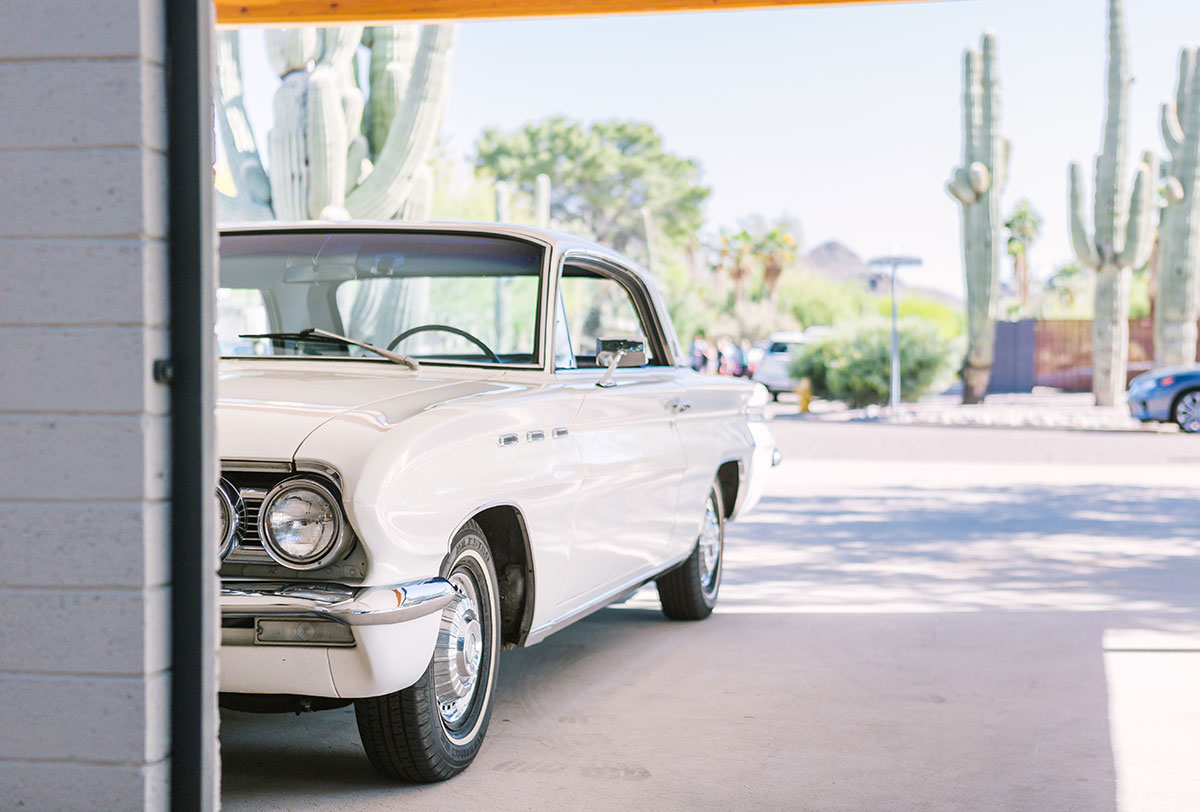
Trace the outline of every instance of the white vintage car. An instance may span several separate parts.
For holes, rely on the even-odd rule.
[[[218,313],[218,423],[222,634],[220,677],[223,705],[246,710],[319,709],[354,704],[363,745],[372,764],[387,776],[413,781],[445,780],[472,762],[489,723],[500,649],[532,644],[653,580],[668,618],[702,619],[711,613],[722,579],[723,525],[759,500],[766,469],[779,459],[762,414],[768,396],[761,385],[691,372],[651,275],[610,250],[566,235],[510,225],[321,224],[232,228],[222,232]]]

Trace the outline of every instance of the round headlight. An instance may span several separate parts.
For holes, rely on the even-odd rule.
[[[216,492],[220,549],[220,557],[223,559],[231,549],[239,519],[238,515],[234,507],[233,500],[226,488],[219,485]]]
[[[336,497],[325,486],[310,480],[286,480],[271,490],[264,500],[259,515],[260,536],[269,555],[280,564],[296,569],[317,569],[329,563],[343,551],[345,538],[344,525]]]

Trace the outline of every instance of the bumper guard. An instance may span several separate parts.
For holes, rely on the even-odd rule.
[[[334,584],[294,584],[275,582],[229,582],[222,584],[220,600],[222,618],[258,617],[317,618],[332,620],[350,626],[386,625],[403,622],[438,612],[451,602],[456,594],[453,586],[445,578],[433,578],[391,586],[351,587]]]

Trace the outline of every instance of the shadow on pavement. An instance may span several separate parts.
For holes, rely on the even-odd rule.
[[[1112,487],[1107,485],[980,487],[960,491],[900,485],[847,494],[765,498],[753,514],[731,526],[721,606],[754,605],[832,611],[1100,610],[1104,611],[1178,613],[1197,619],[1195,584],[1200,581],[1200,539],[1196,539],[1197,505],[1194,493],[1163,488]]]
[[[410,802],[425,810],[627,809],[902,810],[1115,810],[1102,645],[1104,619],[1096,613],[828,614],[725,614],[700,623],[670,623],[657,612],[624,608],[605,610],[534,647],[505,653],[496,705],[484,751],[466,774],[433,787],[393,787],[374,777],[358,744],[353,714],[347,710],[280,718],[223,712],[224,808],[234,810],[393,809]]]

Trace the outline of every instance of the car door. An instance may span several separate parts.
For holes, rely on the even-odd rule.
[[[674,381],[674,368],[665,365],[665,355],[654,331],[647,329],[648,303],[638,300],[638,292],[614,267],[566,265],[559,283],[561,330],[556,328],[556,343],[569,343],[570,353],[556,349],[557,380],[582,392],[582,406],[571,428],[583,463],[583,483],[574,512],[570,557],[560,603],[565,611],[608,594],[662,563],[674,528],[679,486],[687,462],[674,419],[681,391]],[[605,386],[598,386],[607,371],[595,363],[599,339],[621,338],[643,341],[647,356],[645,366],[617,369]]]

